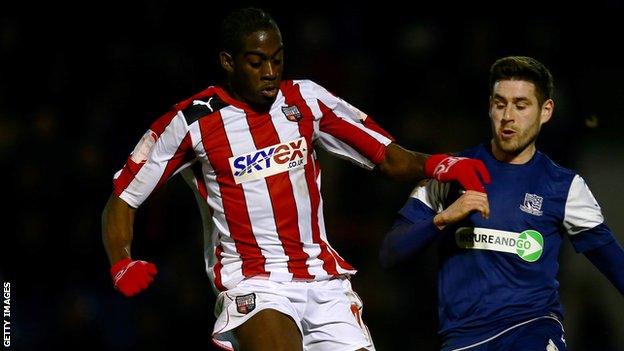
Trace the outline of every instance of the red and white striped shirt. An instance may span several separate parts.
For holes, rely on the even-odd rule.
[[[216,289],[222,291],[233,287],[245,278],[261,275],[276,281],[307,280],[326,280],[341,274],[352,274],[356,272],[329,244],[325,230],[320,189],[321,184],[320,169],[313,147],[319,146],[340,157],[346,158],[369,170],[384,159],[386,147],[393,139],[368,116],[312,81],[282,81],[279,92],[268,113],[257,113],[247,105],[230,97],[220,86],[211,87],[183,102],[152,124],[128,159],[124,167],[114,177],[114,193],[131,206],[137,207],[157,188],[185,167],[191,169],[198,196],[206,203],[212,222],[205,249],[207,272]]]

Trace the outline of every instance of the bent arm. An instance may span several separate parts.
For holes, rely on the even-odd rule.
[[[444,182],[456,181],[460,183],[465,190],[473,190],[484,193],[486,192],[484,185],[491,183],[490,174],[481,160],[461,157],[456,157],[445,154],[428,155],[412,151],[407,150],[393,143],[386,146],[384,158],[379,165],[379,170],[391,178],[397,180],[405,180],[410,181],[431,178]]]
[[[102,240],[111,265],[124,258],[130,258],[130,249],[133,236],[133,225],[136,210],[114,194],[112,194],[109,199],[102,213]]]
[[[384,174],[394,180],[405,181],[419,181],[426,178],[424,167],[425,162],[429,155],[416,152],[405,149],[395,143],[392,143],[387,146],[384,159],[378,166],[378,169]]]
[[[428,246],[441,232],[433,222],[433,217],[420,219],[413,222],[400,215],[395,222],[391,231],[387,233],[380,251],[379,258],[381,264],[383,268],[389,268],[406,259],[418,253]]]
[[[437,197],[426,193],[432,191],[430,187],[427,191],[427,183],[416,188],[413,195],[421,198],[411,197],[406,203],[399,213],[399,217],[395,222],[391,231],[387,233],[379,256],[381,264],[385,269],[419,252],[435,240],[446,226],[460,222],[474,211],[478,211],[485,217],[489,216],[489,209],[486,194],[470,190],[467,191],[447,208],[438,213],[422,201]]]

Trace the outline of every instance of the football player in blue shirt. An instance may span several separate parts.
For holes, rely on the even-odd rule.
[[[495,62],[490,71],[490,98],[489,111],[493,135],[491,142],[466,150],[458,156],[482,159],[491,174],[492,182],[486,186],[487,194],[470,190],[465,192],[455,185],[429,180],[419,183],[402,209],[392,229],[386,236],[380,255],[382,265],[388,267],[418,252],[437,238],[441,257],[438,280],[439,332],[442,337],[442,350],[566,350],[562,324],[562,310],[558,293],[558,255],[564,236],[568,236],[577,252],[582,252],[624,295],[624,252],[605,223],[599,206],[583,179],[573,171],[561,167],[536,149],[535,142],[542,125],[550,119],[554,108],[552,75],[544,65],[530,57],[505,57]],[[443,166],[437,172],[446,172]]]

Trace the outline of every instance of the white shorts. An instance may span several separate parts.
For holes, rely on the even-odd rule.
[[[213,332],[213,340],[215,344],[227,350],[231,350],[237,347],[232,331],[260,311],[266,309],[273,309],[291,317],[295,322],[303,337],[303,351],[351,351],[363,348],[370,351],[375,350],[369,331],[362,319],[363,302],[352,289],[349,279],[336,279],[324,281],[300,282],[277,282],[259,278],[251,278],[241,282],[235,288],[219,293],[215,307],[216,321]]]

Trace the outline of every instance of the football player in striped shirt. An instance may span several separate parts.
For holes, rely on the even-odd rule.
[[[324,225],[321,192],[321,169],[314,149],[320,148],[367,169],[377,168],[391,178],[411,180],[433,177],[441,181],[458,181],[471,190],[483,191],[482,181],[489,181],[487,171],[480,161],[441,155],[428,156],[403,149],[366,114],[309,80],[282,80],[284,49],[280,32],[272,18],[261,10],[248,8],[233,12],[222,23],[220,63],[225,73],[224,83],[210,87],[175,106],[151,125],[114,179],[114,191],[103,213],[103,241],[112,266],[111,272],[115,287],[126,296],[135,295],[152,283],[157,268],[151,263],[131,258],[130,248],[135,211],[151,193],[177,173],[183,171],[196,192],[205,220],[205,257],[207,273],[218,296],[215,311],[217,318],[213,332],[214,342],[225,349],[262,350],[374,350],[373,342],[361,318],[362,302],[351,288],[349,277],[357,271],[330,246]]]
[[[494,180],[486,186],[487,194],[432,180],[421,182],[401,210],[392,230],[386,236],[380,255],[383,266],[390,266],[417,252],[434,241],[438,241],[440,256],[438,277],[439,329],[443,341],[442,350],[566,350],[562,323],[563,313],[558,294],[558,254],[564,237],[568,237],[577,252],[583,253],[624,295],[624,252],[605,223],[600,207],[581,176],[556,164],[544,154],[536,150],[535,142],[542,125],[551,118],[554,108],[552,75],[544,65],[530,57],[507,57],[494,62],[490,72],[490,100],[489,111],[493,135],[491,141],[464,151],[461,156],[482,159]]]

